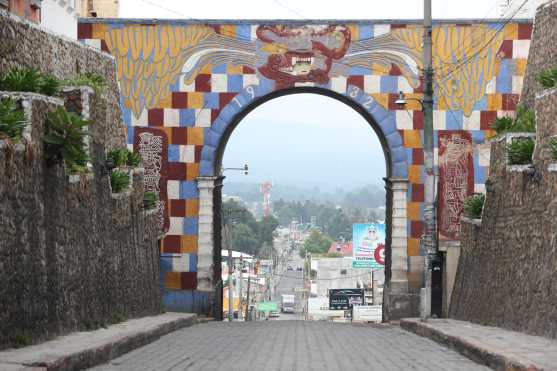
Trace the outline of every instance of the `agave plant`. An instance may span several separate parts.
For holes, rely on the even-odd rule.
[[[155,208],[158,201],[158,195],[153,192],[145,192],[144,195],[143,200],[143,204],[145,209],[150,209]]]
[[[23,69],[14,69],[5,74],[0,75],[0,90],[11,91],[32,92],[52,96],[56,95],[59,91],[60,85],[60,80],[51,75],[43,74],[34,69],[25,68]]]
[[[92,73],[86,73],[84,74],[78,75],[71,79],[64,80],[63,83],[64,85],[73,86],[88,86],[92,88],[97,96],[101,95],[106,85],[104,78],[100,75]]]
[[[141,157],[139,154],[132,151],[127,150],[127,160],[126,162],[128,166],[137,167],[140,165],[141,161]]]
[[[115,170],[111,172],[111,184],[112,192],[115,193],[119,193],[124,191],[128,189],[129,185],[129,174],[125,172],[116,170]]]
[[[507,145],[507,151],[509,163],[513,165],[522,165],[531,163],[535,145],[535,141],[531,138],[517,138],[511,143]]]
[[[114,163],[114,166],[118,167],[126,165],[128,156],[127,149],[117,149],[110,151],[108,154],[108,158],[112,159]]]
[[[553,160],[557,160],[557,137],[551,138],[549,145]]]
[[[543,88],[552,88],[556,86],[557,86],[557,66],[556,65],[555,67],[545,70],[539,73],[537,77],[537,80]]]
[[[68,112],[62,107],[58,107],[56,110],[48,113],[46,123],[46,133],[44,138],[45,148],[45,156],[48,162],[53,163],[58,163],[63,161],[69,169],[81,168],[85,167],[89,158],[85,149],[85,141],[86,133],[82,130],[85,126],[89,125],[89,121],[83,119],[74,113]]]
[[[480,219],[482,213],[483,207],[485,200],[485,194],[476,194],[469,197],[464,201],[464,216],[474,219]]]
[[[26,125],[25,116],[23,110],[17,107],[16,102],[9,98],[0,100],[0,139],[5,139],[7,138],[14,142],[18,142]]]
[[[25,69],[16,69],[12,70],[7,73],[0,76],[0,90],[9,91],[35,92],[39,92],[43,77],[37,70],[33,69],[23,68]]]
[[[535,115],[533,110],[527,109],[521,106],[517,107],[516,116],[514,119],[508,117],[504,117],[498,118],[491,124],[491,129],[495,131],[498,135],[499,134],[510,132],[536,132]]]

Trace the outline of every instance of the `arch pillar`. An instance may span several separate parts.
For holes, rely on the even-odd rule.
[[[391,231],[387,237],[387,244],[391,248],[386,250],[385,284],[384,291],[384,320],[387,321],[407,317],[416,316],[417,306],[419,302],[419,296],[409,292],[408,285],[408,257],[407,253],[408,243],[408,222],[407,213],[408,179],[392,177],[394,178],[385,178],[385,184],[387,205],[386,206],[386,215],[387,231]]]

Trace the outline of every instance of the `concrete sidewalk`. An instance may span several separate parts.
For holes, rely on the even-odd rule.
[[[557,340],[541,337],[528,335],[499,328],[478,325],[469,322],[446,319],[431,319],[424,321],[417,319],[402,319],[400,323],[401,328],[428,338],[445,345],[457,351],[480,364],[488,366],[495,370],[516,371],[557,370]]]
[[[195,314],[183,313],[166,313],[158,315],[139,318],[112,325],[105,329],[99,329],[94,331],[73,333],[39,344],[17,349],[10,349],[0,352],[0,371],[44,371],[55,371],[78,370],[104,363],[127,352],[154,341],[164,335],[181,328],[189,326],[199,321]]]

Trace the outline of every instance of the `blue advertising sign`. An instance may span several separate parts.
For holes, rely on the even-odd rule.
[[[368,223],[364,224],[353,224],[353,268],[365,268],[382,269],[384,268],[385,240],[386,236],[385,225],[377,223]]]

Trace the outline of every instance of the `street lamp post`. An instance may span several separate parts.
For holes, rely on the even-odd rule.
[[[431,316],[431,292],[432,278],[431,273],[432,265],[432,261],[437,255],[437,249],[436,240],[437,234],[435,200],[436,189],[434,168],[433,127],[433,79],[432,56],[432,13],[431,0],[424,0],[423,41],[423,75],[424,91],[422,100],[414,98],[405,98],[402,90],[399,94],[399,98],[394,102],[398,105],[405,105],[408,100],[414,100],[419,102],[424,116],[423,148],[424,156],[424,170],[425,174],[424,189],[424,230],[421,242],[425,254],[424,261],[424,275],[423,279],[424,283],[420,295],[420,315],[423,320]]]

